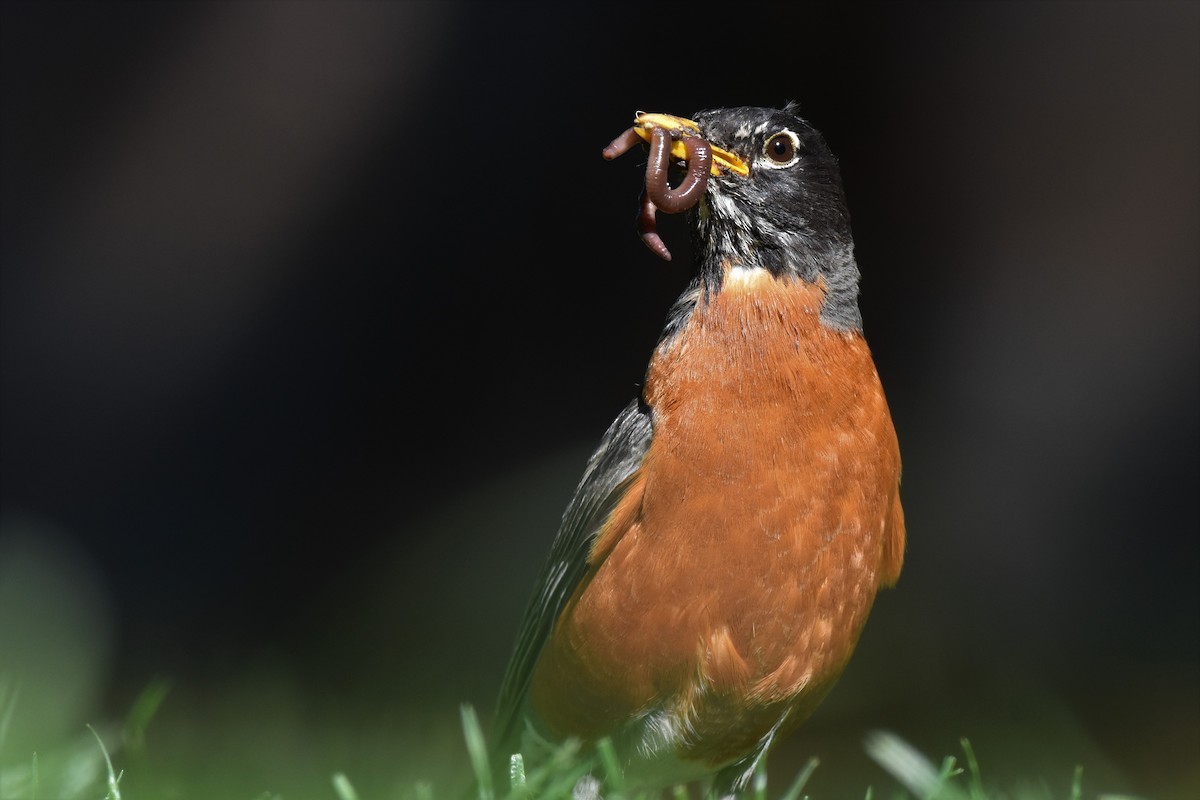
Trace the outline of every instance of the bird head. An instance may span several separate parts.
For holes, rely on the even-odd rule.
[[[700,280],[708,291],[718,291],[732,268],[764,270],[777,279],[796,279],[824,285],[826,292],[821,321],[832,327],[845,330],[862,328],[857,301],[859,272],[854,258],[851,225],[838,164],[822,135],[789,105],[784,108],[740,107],[701,111],[689,119],[660,114],[641,114],[634,123],[639,134],[656,126],[668,129],[676,140],[699,135],[712,146],[713,162],[704,195],[689,213]],[[683,147],[672,147],[672,157],[683,158]]]

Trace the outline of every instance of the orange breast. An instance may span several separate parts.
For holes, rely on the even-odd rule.
[[[632,487],[604,526],[591,554],[590,569],[563,612],[535,670],[532,704],[551,731],[591,739],[611,734],[645,714],[664,711],[686,721],[686,733],[673,746],[682,757],[718,766],[743,754],[790,709],[787,728],[809,713],[843,668],[858,638],[878,586],[895,582],[902,562],[904,531],[898,496],[900,464],[896,438],[875,368],[861,334],[829,330],[818,321],[822,289],[799,282],[765,278],[744,284],[730,282],[709,300],[701,299],[682,332],[659,348],[649,367],[644,397],[653,409],[653,440]]]

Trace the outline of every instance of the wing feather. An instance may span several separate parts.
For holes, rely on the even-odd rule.
[[[518,742],[522,727],[523,707],[532,682],[534,667],[560,613],[586,571],[588,555],[603,524],[626,492],[641,464],[652,437],[650,411],[639,399],[632,402],[621,412],[603,436],[597,449],[590,458],[572,499],[566,509],[548,560],[525,612],[515,648],[505,673],[494,719],[492,741],[500,755],[507,756]]]

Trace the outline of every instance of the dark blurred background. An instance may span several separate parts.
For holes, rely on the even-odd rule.
[[[902,440],[910,547],[900,587],[881,596],[854,663],[826,705],[771,761],[778,772],[819,755],[814,797],[859,796],[884,780],[861,752],[864,732],[888,727],[938,760],[969,736],[990,780],[1041,783],[1063,797],[1078,763],[1088,791],[1180,798],[1200,791],[1197,393],[1200,385],[1200,5],[1193,2],[824,3],[705,5],[296,2],[3,2],[0,357],[0,670],[23,688],[6,753],[19,759],[123,713],[158,675],[173,686],[147,737],[148,760],[125,779],[168,796],[330,796],[328,774],[344,769],[367,796],[428,779],[442,786],[462,781],[458,703],[489,710],[524,601],[591,446],[636,389],[669,304],[687,283],[691,259],[677,218],[661,224],[677,260],[664,266],[638,242],[632,227],[642,170],[636,155],[606,164],[598,152],[641,109],[686,114],[712,106],[799,104],[840,157],[855,227],[867,331]]]

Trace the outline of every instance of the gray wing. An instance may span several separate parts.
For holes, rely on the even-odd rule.
[[[522,729],[523,705],[531,685],[534,667],[558,617],[586,570],[586,559],[602,525],[625,493],[643,459],[652,437],[650,411],[635,399],[622,411],[604,435],[597,449],[590,458],[582,478],[565,512],[548,560],[525,612],[513,654],[505,674],[494,720],[492,741],[498,753],[506,758],[517,744]]]

